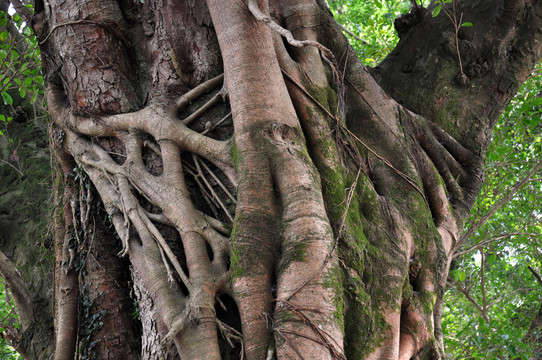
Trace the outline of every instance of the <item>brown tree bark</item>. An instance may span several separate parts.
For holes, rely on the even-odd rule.
[[[62,1],[36,2],[33,25],[42,48],[49,109],[54,129],[56,158],[64,172],[64,218],[57,232],[55,282],[55,358],[142,359],[436,359],[444,357],[440,322],[443,288],[464,221],[480,188],[484,157],[496,119],[541,56],[541,4],[536,1],[456,1],[448,7],[476,26],[457,31],[447,16],[432,17],[430,9],[398,20],[401,42],[379,67],[369,70],[359,61],[322,0],[238,0]]]

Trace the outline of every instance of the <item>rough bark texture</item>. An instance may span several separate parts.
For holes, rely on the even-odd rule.
[[[454,24],[445,15],[432,17],[430,9],[398,21],[402,41],[378,68],[368,69],[361,64],[322,0],[232,0],[68,1],[37,2],[33,25],[42,46],[55,157],[61,169],[63,214],[56,218],[55,319],[56,359],[86,358],[175,359],[437,359],[443,356],[440,320],[443,287],[463,222],[480,187],[484,156],[497,117],[541,55],[541,4],[535,1],[458,1],[448,7],[476,26],[454,33]]]

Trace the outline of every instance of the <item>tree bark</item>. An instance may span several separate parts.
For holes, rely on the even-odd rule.
[[[459,13],[475,26],[464,29],[444,15],[432,17],[430,8],[397,22],[401,40],[395,50],[375,69],[367,69],[358,59],[323,1],[159,0],[140,2],[103,0],[91,2],[76,0],[37,2],[33,25],[42,48],[48,103],[55,134],[54,151],[64,173],[63,219],[57,218],[55,285],[56,360],[72,358],[78,353],[98,358],[183,359],[436,359],[444,357],[440,320],[443,288],[464,221],[481,186],[484,157],[496,119],[541,56],[541,4],[535,1],[455,1],[445,9]]]

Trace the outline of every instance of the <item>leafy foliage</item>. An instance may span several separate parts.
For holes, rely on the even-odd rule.
[[[12,331],[17,331],[20,326],[17,313],[15,307],[13,300],[10,295],[8,290],[5,285],[4,281],[0,279],[0,333],[3,335],[0,335],[0,360],[8,360],[6,359],[15,360],[22,359],[18,353],[10,346],[5,336],[6,333]]]
[[[347,34],[351,44],[356,52],[364,63],[370,66],[374,66],[382,60],[394,47],[397,43],[398,39],[393,26],[394,19],[401,14],[409,11],[411,2],[402,0],[393,0],[389,1],[379,0],[366,1],[358,0],[336,0],[327,2],[337,21],[355,36]]]
[[[34,103],[40,94],[43,94],[43,77],[41,73],[40,55],[37,40],[32,31],[16,13],[12,16],[0,10],[0,92],[2,104],[0,114],[0,135],[4,135],[8,125],[13,119],[12,113],[14,108],[19,105],[22,100],[29,97],[31,103]]]
[[[539,171],[505,204],[484,224],[473,233],[458,254],[451,276],[456,280],[446,296],[446,308],[443,324],[445,328],[447,348],[451,358],[494,359],[502,358],[519,359],[533,358],[532,349],[524,340],[535,316],[542,304],[542,287],[528,269],[528,265],[539,273],[542,269],[542,247],[539,240],[542,236],[542,175]],[[508,107],[497,125],[493,137],[493,142],[487,155],[484,186],[474,207],[466,228],[479,222],[487,212],[509,193],[514,186],[527,176],[539,161],[542,150],[541,98],[542,78],[532,77],[523,87]],[[483,320],[480,308],[486,313],[487,321]],[[485,251],[484,260],[476,251]]]

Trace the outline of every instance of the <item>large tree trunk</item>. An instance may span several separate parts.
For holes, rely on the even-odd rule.
[[[389,359],[440,358],[443,354],[440,320],[442,295],[451,259],[465,219],[480,188],[484,156],[496,119],[541,56],[541,4],[536,1],[456,1],[445,10],[475,25],[461,28],[443,13],[433,18],[430,11],[418,10],[396,22],[402,39],[391,55],[375,70],[362,66],[322,0],[271,1],[237,0],[61,1],[37,2],[32,22],[42,47],[44,68],[48,82],[48,103],[53,123],[53,148],[62,178],[63,219],[57,218],[55,249],[55,359],[89,358],[106,359],[290,359]]]

